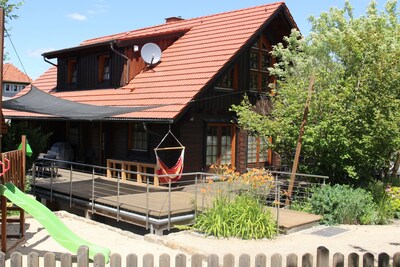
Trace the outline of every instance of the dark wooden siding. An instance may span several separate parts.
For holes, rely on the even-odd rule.
[[[58,68],[57,73],[58,77],[57,86],[57,90],[61,91],[70,90],[81,90],[103,88],[117,88],[121,86],[121,79],[123,79],[123,75],[124,65],[126,60],[122,57],[118,55],[113,52],[106,52],[110,55],[111,65],[111,78],[110,82],[101,84],[99,83],[98,72],[98,59],[99,53],[95,54],[82,55],[78,57],[72,58],[68,58],[58,59]],[[67,68],[67,62],[71,59],[77,59],[78,64],[77,69],[77,85],[68,85],[67,82],[68,71]]]

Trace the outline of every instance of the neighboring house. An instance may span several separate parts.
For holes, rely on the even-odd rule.
[[[184,172],[205,171],[213,164],[229,164],[244,172],[248,167],[267,166],[273,165],[272,152],[261,151],[259,140],[238,129],[233,122],[235,114],[229,111],[230,105],[240,103],[244,94],[248,94],[254,103],[268,90],[268,83],[275,81],[269,74],[268,69],[274,61],[270,54],[272,46],[283,40],[296,25],[285,4],[280,2],[235,11],[190,19],[183,19],[179,17],[168,18],[164,24],[88,40],[75,47],[44,53],[46,59],[58,61],[32,84],[36,87],[51,95],[81,103],[103,106],[141,106],[149,108],[140,111],[89,120],[55,116],[10,110],[4,110],[5,117],[14,121],[27,121],[34,127],[40,126],[45,132],[54,132],[50,145],[55,142],[66,142],[71,143],[76,161],[105,166],[107,159],[155,163],[154,149],[170,128],[173,133],[186,148]],[[161,61],[153,65],[146,64],[141,57],[141,48],[147,43],[155,43],[162,49]],[[171,164],[175,159],[171,156]]]
[[[31,79],[25,74],[12,64],[10,63],[4,63],[3,66],[3,90],[2,95],[4,100],[5,99],[13,97],[19,92],[25,88],[25,87],[31,83]]]

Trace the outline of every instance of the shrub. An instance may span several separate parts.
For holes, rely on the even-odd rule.
[[[400,187],[396,186],[388,186],[386,190],[389,200],[390,204],[396,218],[400,218]]]
[[[326,185],[320,188],[316,188],[310,198],[311,211],[316,214],[323,215],[322,223],[329,224],[376,224],[378,221],[378,215],[376,211],[376,207],[371,193],[363,189],[354,189],[346,185],[333,185],[335,186]]]
[[[275,221],[272,217],[271,212],[261,203],[251,195],[247,194],[237,195],[232,201],[223,195],[217,196],[213,203],[213,206],[202,213],[196,218],[195,223],[192,228],[208,235],[212,235],[219,238],[236,237],[244,239],[253,239],[270,238],[277,234],[277,227]]]

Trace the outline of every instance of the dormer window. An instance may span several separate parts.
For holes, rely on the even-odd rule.
[[[98,78],[100,83],[104,82],[108,82],[110,79],[110,56],[108,55],[100,55],[98,58]]]
[[[72,59],[67,61],[67,71],[68,69],[67,81],[68,85],[76,85],[77,81],[77,61],[76,59]]]
[[[237,82],[237,78],[238,74],[237,73],[238,66],[236,63],[233,67],[226,72],[218,82],[215,88],[215,89],[220,90],[237,90],[238,86]]]
[[[268,42],[265,36],[262,36],[252,44],[250,51],[249,66],[250,70],[249,83],[249,90],[257,92],[268,92],[269,88],[268,86],[272,79],[269,74],[268,68],[271,66],[272,62],[271,56],[269,52],[270,52],[271,47]]]

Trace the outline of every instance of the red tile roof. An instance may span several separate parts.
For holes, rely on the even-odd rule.
[[[4,63],[3,66],[3,81],[7,82],[24,83],[28,84],[32,81],[31,80],[26,74],[22,72],[16,67],[13,64],[9,63]]]
[[[106,89],[58,92],[53,90],[56,86],[56,70],[53,66],[33,83],[38,88],[63,98],[84,103],[96,105],[123,106],[148,106],[160,104],[170,104],[165,106],[128,114],[120,115],[115,117],[135,119],[174,119],[224,66],[247,42],[257,31],[279,8],[283,7],[290,20],[295,24],[284,3],[280,2],[240,10],[173,22],[146,28],[102,37],[85,41],[80,45],[87,45],[114,40],[120,41],[141,38],[145,36],[151,36],[181,31],[185,34],[162,52],[161,62],[150,70],[141,72],[123,88],[117,89]]]

